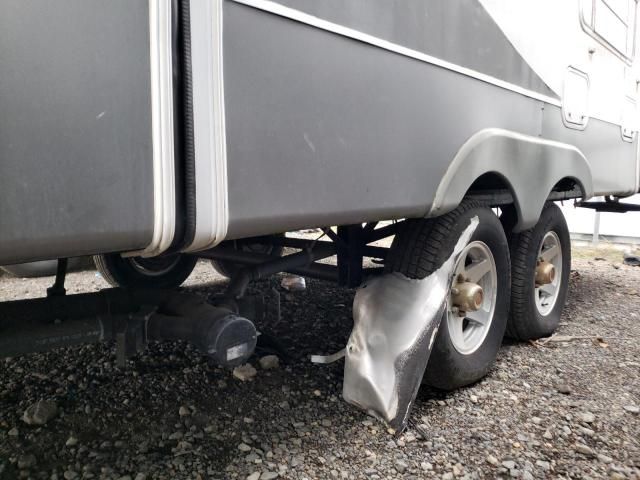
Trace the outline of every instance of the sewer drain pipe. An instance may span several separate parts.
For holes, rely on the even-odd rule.
[[[120,364],[144,348],[149,341],[169,341],[182,340],[191,343],[215,363],[224,366],[235,366],[245,362],[255,349],[257,334],[253,323],[230,309],[213,306],[197,295],[173,291],[108,289],[96,293],[69,295],[0,303],[0,357],[4,357],[51,350],[57,348],[113,340],[117,340],[117,355]]]

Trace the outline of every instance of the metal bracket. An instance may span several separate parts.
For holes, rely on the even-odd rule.
[[[362,225],[351,225],[347,226],[338,226],[338,236],[342,242],[337,245],[337,252],[339,279],[339,285],[353,288],[358,286],[362,283],[363,277],[363,260],[364,254],[363,233],[363,229]]]
[[[66,295],[66,290],[64,286],[65,283],[68,265],[68,258],[60,258],[57,263],[57,267],[55,280],[53,285],[47,289],[47,297],[51,297],[62,296]]]
[[[582,208],[586,208],[595,210],[599,212],[622,213],[626,213],[632,211],[640,211],[640,205],[620,202],[619,200],[606,197],[604,202],[600,201],[576,202],[576,206]]]
[[[126,365],[126,361],[134,356],[145,348],[147,343],[147,323],[151,316],[156,313],[158,307],[150,306],[142,306],[139,312],[130,314],[120,327],[119,331],[116,334],[116,364],[123,369]]]
[[[309,360],[313,363],[318,364],[329,364],[334,363],[339,360],[346,356],[346,347],[333,354],[327,355],[311,355]]]
[[[248,266],[240,270],[232,277],[224,295],[234,299],[240,299],[245,295],[248,285],[253,281],[263,279],[282,271],[290,271],[300,267],[307,267],[317,261],[333,256],[336,248],[332,245],[316,245],[312,248],[308,248],[296,253],[273,259],[252,266]]]

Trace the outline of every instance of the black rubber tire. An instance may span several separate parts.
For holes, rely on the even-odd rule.
[[[284,248],[279,246],[255,244],[251,244],[251,239],[247,239],[243,240],[224,242],[237,250],[258,253],[280,257],[283,254]],[[221,275],[227,278],[231,278],[236,271],[243,266],[232,262],[212,259],[211,263],[214,269]],[[272,237],[284,237],[284,234],[276,234]]]
[[[518,233],[511,232],[516,222],[516,215],[513,209],[506,210],[501,219],[505,229],[510,247],[512,270],[512,281],[510,314],[507,326],[506,335],[511,338],[524,341],[535,339],[551,335],[557,328],[567,298],[571,261],[571,247],[570,236],[566,221],[560,208],[555,203],[547,203],[544,208],[537,224],[531,229]],[[535,271],[539,249],[545,234],[551,230],[558,235],[563,257],[559,294],[553,309],[548,315],[542,317],[535,304]]]
[[[176,254],[162,257],[143,259],[139,257],[127,258],[123,257],[119,254],[102,254],[93,257],[97,269],[108,283],[114,287],[168,289],[179,287],[189,276],[195,267],[198,259],[194,256]],[[140,268],[141,264],[145,268]]]
[[[460,236],[469,225],[472,218],[478,216],[479,224],[470,241],[481,240],[488,246],[494,257],[497,273],[497,295],[494,315],[490,329],[482,345],[474,352],[468,355],[463,355],[457,351],[451,342],[447,326],[446,313],[443,317],[423,379],[424,383],[443,390],[451,390],[477,382],[487,374],[494,362],[502,343],[508,316],[510,292],[510,267],[508,245],[503,229],[497,216],[490,210],[473,201],[465,201],[455,210],[443,216],[433,219],[408,220],[393,242],[389,259],[385,267],[387,271],[401,272],[410,278],[422,279],[435,271],[450,257]]]

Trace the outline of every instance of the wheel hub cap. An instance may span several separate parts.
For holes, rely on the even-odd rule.
[[[483,344],[492,323],[497,295],[497,274],[495,260],[489,248],[484,242],[474,241],[469,243],[461,253],[456,264],[447,304],[447,325],[451,343],[458,352],[464,355],[472,354]]]
[[[482,305],[484,297],[484,293],[482,288],[479,284],[470,282],[463,281],[463,282],[457,284],[451,291],[451,300],[453,305],[458,308],[459,311],[464,312],[474,312],[480,309]]]
[[[555,277],[555,266],[552,264],[544,260],[539,260],[536,268],[535,281],[537,286],[540,286],[550,284],[554,281]]]
[[[555,305],[560,292],[560,284],[562,276],[563,253],[559,237],[554,231],[549,231],[543,238],[538,253],[538,261],[534,275],[535,286],[534,291],[534,298],[536,307],[541,316],[545,316],[551,313]]]

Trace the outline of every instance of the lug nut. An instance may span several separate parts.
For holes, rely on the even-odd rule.
[[[467,312],[471,312],[479,310],[483,302],[484,296],[483,290],[481,286],[475,283],[468,282],[464,282],[456,285],[452,290],[452,304],[460,311]]]
[[[535,273],[535,282],[537,286],[549,284],[553,282],[556,274],[554,265],[546,261],[543,260],[538,262]]]

